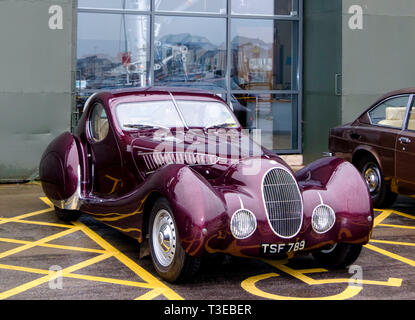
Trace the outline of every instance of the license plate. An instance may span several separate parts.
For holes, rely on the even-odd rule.
[[[305,249],[305,240],[302,240],[304,241],[289,243],[269,244],[262,244],[262,252],[265,254],[274,254],[285,253],[301,251]]]

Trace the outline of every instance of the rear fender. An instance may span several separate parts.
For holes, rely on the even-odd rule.
[[[41,159],[39,169],[39,173],[42,187],[45,194],[55,206],[62,209],[73,210],[79,210],[81,197],[80,192],[81,170],[78,147],[76,140],[71,133],[67,132],[60,135],[49,144]]]

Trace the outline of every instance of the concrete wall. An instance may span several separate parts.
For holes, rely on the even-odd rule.
[[[312,0],[304,2],[305,13],[304,22],[304,116],[304,162],[308,163],[320,157],[322,152],[327,151],[329,129],[352,121],[385,93],[399,88],[415,87],[415,64],[413,59],[415,51],[415,0]],[[349,13],[350,6],[359,5],[363,10],[362,28],[350,28],[349,22],[356,17],[355,12]],[[338,79],[339,95],[335,94],[335,73],[341,74]]]
[[[411,0],[343,0],[342,60],[343,78],[342,107],[342,124],[352,121],[377,99],[388,91],[415,86],[415,65],[414,61],[415,45],[415,1]],[[350,30],[349,21],[352,16],[349,12],[350,6],[359,4],[363,9],[363,29]]]
[[[36,175],[41,155],[50,141],[61,132],[70,129],[72,99],[75,52],[73,44],[74,36],[74,19],[76,19],[76,1],[70,0],[2,0],[0,4],[0,42],[2,43],[0,53],[0,180],[27,179]],[[54,5],[59,5],[63,10],[63,29],[51,30],[49,21],[56,11],[49,13],[49,8]],[[53,19],[51,26],[59,26],[59,22]]]
[[[336,95],[335,88],[335,74],[341,74],[341,64],[342,52],[341,33],[342,27],[341,20],[342,4],[341,0],[305,0],[304,5],[304,90],[303,113],[303,138],[304,162],[308,163],[321,157],[322,152],[327,151],[328,147],[327,140],[329,129],[341,122],[341,97]]]

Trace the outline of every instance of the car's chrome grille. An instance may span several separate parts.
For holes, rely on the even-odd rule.
[[[289,238],[295,236],[300,230],[303,218],[303,205],[301,195],[294,177],[286,170],[279,168],[275,168],[271,170],[264,176],[262,188],[265,206],[271,227],[278,236],[285,238]]]

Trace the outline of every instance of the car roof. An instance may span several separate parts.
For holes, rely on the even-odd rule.
[[[209,98],[212,98],[216,100],[223,100],[213,92],[197,88],[191,87],[179,87],[157,86],[150,86],[152,87],[136,88],[127,88],[111,90],[107,91],[109,93],[114,97],[119,97],[129,95],[129,94],[134,95],[140,94],[147,95],[165,95],[170,96],[170,94],[177,96],[197,96]]]
[[[415,87],[411,87],[413,88],[407,88],[395,90],[388,93],[382,96],[379,100],[380,101],[392,96],[400,95],[405,94],[415,94]]]

